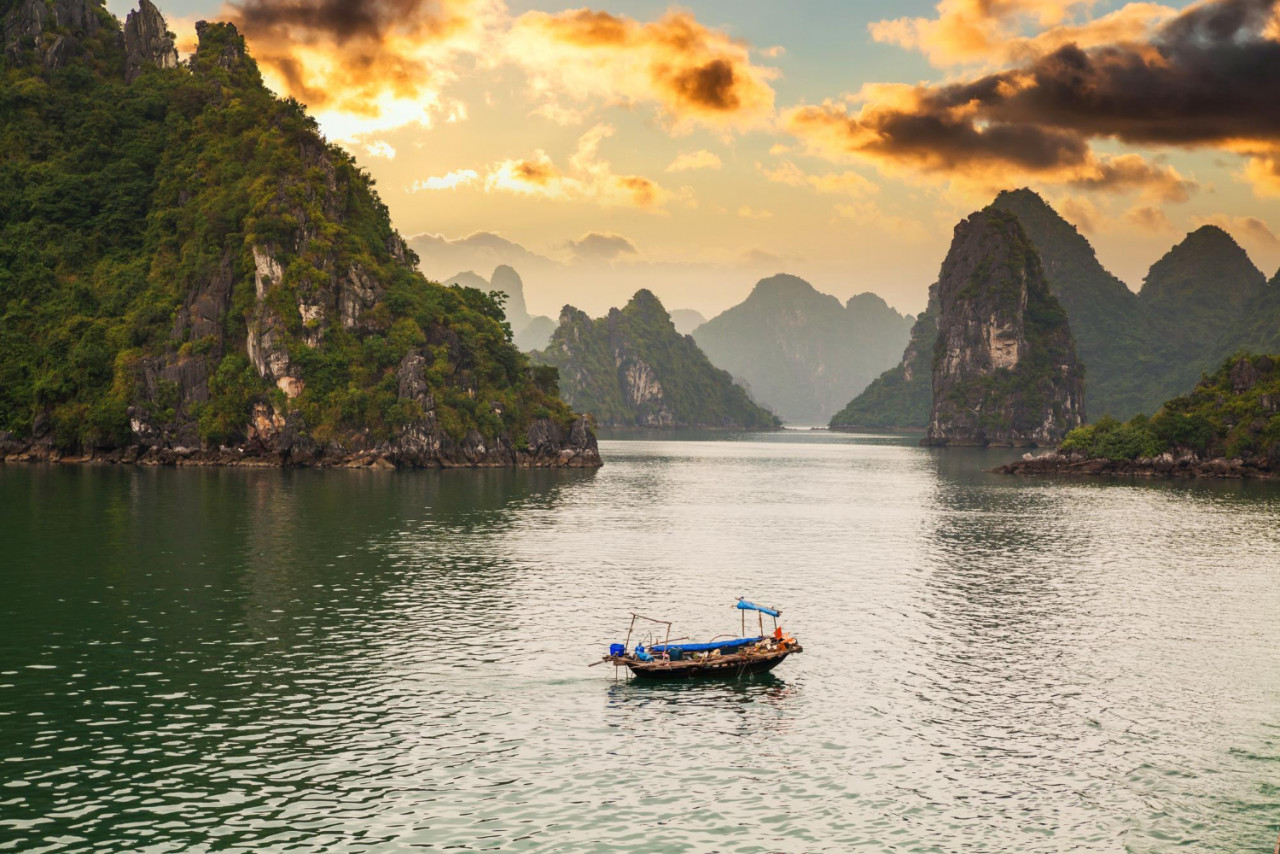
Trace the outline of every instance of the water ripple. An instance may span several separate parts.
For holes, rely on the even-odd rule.
[[[987,474],[998,453],[918,450],[906,440],[788,434],[719,441],[605,442],[609,465],[599,472],[445,473],[160,471],[0,467],[5,593],[0,612],[0,850],[61,851],[818,851],[1060,851],[1269,850],[1280,827],[1280,622],[1280,490],[1258,485],[1011,480]],[[738,595],[778,604],[807,649],[768,677],[704,684],[640,685],[585,666],[625,632],[629,610],[668,616],[699,637],[739,630]]]

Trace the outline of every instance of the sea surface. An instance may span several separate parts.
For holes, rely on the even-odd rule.
[[[591,472],[467,472],[273,471],[0,465],[0,850],[88,852],[496,850],[562,852],[1061,852],[1272,851],[1280,830],[1280,487],[1253,483],[1019,479],[986,473],[1011,453],[917,448],[912,437],[794,433],[603,440],[606,468]],[[767,677],[704,683],[649,686],[589,665],[625,635],[631,612],[674,620],[676,634],[700,639],[740,629],[737,596],[782,608],[784,625],[806,648]]]

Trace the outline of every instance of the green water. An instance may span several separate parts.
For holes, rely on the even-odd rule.
[[[0,851],[892,851],[896,852],[1271,851],[1280,830],[1280,489],[1264,485],[1025,480],[982,473],[1008,454],[918,449],[907,439],[789,433],[698,441],[603,441],[607,467],[597,472],[307,472],[0,466]],[[732,603],[741,595],[777,606],[806,651],[756,680],[662,686],[629,683],[590,663],[624,633],[630,610],[673,618],[678,631],[702,638],[739,629]]]

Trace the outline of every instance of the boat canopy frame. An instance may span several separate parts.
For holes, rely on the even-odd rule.
[[[767,614],[772,617],[775,633],[778,627],[777,618],[782,615],[779,609],[758,605],[748,601],[743,597],[739,597],[735,607],[741,612],[742,620],[742,635],[746,636],[745,623],[746,611],[756,611],[758,615],[760,635],[764,636],[763,615]]]

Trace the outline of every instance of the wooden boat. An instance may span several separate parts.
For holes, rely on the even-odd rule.
[[[785,633],[776,621],[781,611],[739,599],[735,607],[742,613],[743,623],[742,637],[716,637],[706,643],[678,643],[670,640],[671,623],[633,613],[626,640],[621,644],[612,644],[609,652],[599,663],[611,662],[617,667],[625,667],[639,679],[678,679],[704,677],[737,677],[771,671],[791,654],[802,652],[802,647],[795,638]],[[665,636],[661,643],[650,642],[648,648],[640,641],[631,649],[630,642],[638,620],[666,626]],[[748,610],[758,613],[760,634],[752,637],[746,636],[745,621]],[[766,614],[773,618],[773,633],[765,635],[763,619]]]

